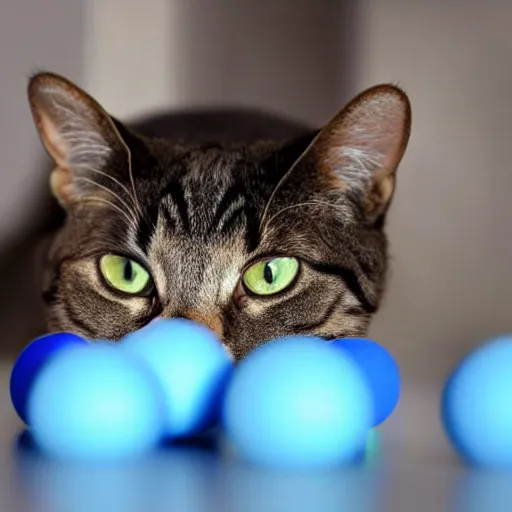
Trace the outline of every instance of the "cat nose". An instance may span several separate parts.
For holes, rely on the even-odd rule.
[[[204,313],[197,311],[192,310],[184,312],[183,317],[195,322],[201,323],[214,332],[221,340],[223,336],[223,330],[222,321],[220,315],[212,313]]]
[[[170,318],[184,319],[199,323],[205,326],[211,330],[217,335],[219,339],[223,340],[223,328],[222,321],[220,315],[213,313],[207,313],[194,310],[187,310],[181,312],[177,314],[169,315]],[[162,317],[166,317],[163,314]]]

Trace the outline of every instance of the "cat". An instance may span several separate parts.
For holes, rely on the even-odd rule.
[[[108,114],[93,98],[66,78],[44,71],[31,77],[28,87],[28,101],[42,144],[51,158],[50,189],[58,204],[41,264],[43,311],[46,332],[71,331],[90,339],[117,340],[157,318],[186,318],[203,324],[215,332],[236,363],[260,344],[284,335],[312,335],[328,339],[365,335],[385,293],[388,257],[385,221],[394,194],[397,170],[407,146],[411,127],[411,105],[406,93],[394,85],[382,84],[363,91],[320,129],[262,113],[250,111],[211,111],[169,114],[144,119],[131,126]]]

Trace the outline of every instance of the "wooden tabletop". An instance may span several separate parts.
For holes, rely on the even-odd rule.
[[[327,474],[283,474],[249,467],[208,445],[177,448],[149,457],[146,461],[121,466],[65,464],[45,459],[24,446],[18,438],[24,428],[12,409],[8,389],[10,364],[2,363],[0,367],[0,510],[7,512],[46,511],[51,512],[100,511],[111,512],[150,511],[154,510],[188,512],[216,511],[229,512],[276,511],[353,512],[435,512],[447,510],[485,512],[510,511],[512,488],[508,479],[463,468],[458,464],[442,433],[438,418],[439,388],[410,384],[404,386],[401,401],[395,413],[381,428],[382,454],[372,467],[346,469]]]

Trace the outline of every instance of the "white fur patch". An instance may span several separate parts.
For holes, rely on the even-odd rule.
[[[372,151],[367,148],[359,147],[343,147],[338,150],[339,157],[343,160],[341,169],[336,170],[342,177],[344,182],[351,188],[365,188],[372,179],[373,171],[381,166],[382,156],[380,153]]]
[[[70,108],[66,105],[70,100],[67,93],[63,92],[60,88],[53,88],[47,92],[52,96],[52,105],[60,122],[56,126],[52,121],[45,119],[45,128],[50,139],[66,151],[69,164],[74,169],[86,168],[90,166],[100,166],[105,163],[112,149],[96,127],[90,125],[90,115],[86,108],[77,103],[78,111]]]
[[[228,347],[223,343],[222,346],[226,353],[232,362],[233,360],[234,362],[234,357],[232,353]]]

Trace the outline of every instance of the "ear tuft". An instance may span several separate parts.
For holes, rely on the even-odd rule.
[[[52,190],[62,204],[67,205],[77,199],[85,185],[85,179],[80,183],[80,175],[91,170],[101,171],[113,153],[121,151],[126,154],[128,150],[122,141],[110,117],[97,102],[71,82],[61,76],[50,73],[40,73],[32,77],[28,86],[28,98],[34,120],[44,146],[56,164],[56,168],[51,178]]]
[[[410,134],[411,122],[411,110],[410,103],[405,93],[394,85],[380,85],[365,91],[350,102],[347,107],[331,120],[321,132],[311,148],[320,171],[338,180],[340,187],[362,195],[366,211],[369,217],[376,218],[384,213],[392,198],[395,182],[395,173],[405,151]]]

